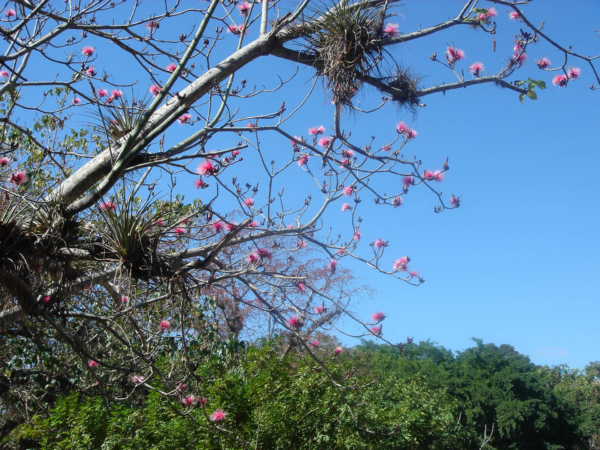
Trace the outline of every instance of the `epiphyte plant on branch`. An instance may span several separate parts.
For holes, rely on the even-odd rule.
[[[424,281],[390,236],[374,237],[370,244],[361,240],[362,202],[372,202],[396,215],[408,194],[419,188],[433,194],[435,213],[460,207],[461,196],[442,196],[438,188],[450,166],[447,159],[432,170],[416,157],[405,157],[405,148],[415,148],[416,130],[405,122],[384,124],[370,140],[344,130],[344,116],[358,124],[357,115],[378,112],[392,103],[416,114],[426,96],[488,83],[533,100],[547,83],[518,74],[537,42],[544,41],[565,58],[559,66],[541,54],[536,70],[551,72],[553,85],[563,89],[583,75],[578,65],[587,65],[594,84],[600,84],[591,58],[560,45],[526,17],[526,1],[470,0],[459,6],[455,17],[431,27],[405,32],[395,20],[395,0],[364,0],[352,3],[210,1],[202,4],[98,1],[57,3],[17,0],[4,10],[0,30],[6,46],[0,61],[2,199],[0,203],[0,325],[4,366],[19,363],[24,375],[10,382],[14,396],[1,399],[6,408],[28,410],[50,403],[58,391],[76,389],[111,401],[135,398],[141,390],[154,390],[172,401],[181,415],[195,413],[228,437],[226,406],[205,402],[181,403],[183,384],[200,399],[207,377],[197,372],[199,359],[234,354],[245,338],[277,334],[288,337],[282,352],[314,352],[314,333],[336,330],[339,317],[355,320],[366,335],[387,341],[381,323],[386,314],[363,320],[353,312],[350,300],[361,291],[344,265],[349,259],[415,286]],[[480,61],[461,68],[467,57],[457,44],[447,44],[442,58],[434,48],[430,60],[443,65],[455,81],[423,88],[423,79],[397,60],[400,45],[463,25],[491,35],[511,20],[519,23],[512,56],[498,73],[489,75]],[[297,73],[273,86],[252,89],[246,76],[262,83],[257,64],[277,58],[310,69],[312,83],[305,84]],[[333,119],[313,117],[310,129],[299,126],[310,95],[318,95],[320,81],[333,105]],[[276,109],[256,111],[259,99],[273,92],[287,100]],[[199,188],[199,198],[188,204],[175,189],[182,181]],[[368,111],[359,107],[357,96],[375,93],[384,94],[380,103]],[[344,396],[345,381],[329,372],[323,358],[314,360]],[[92,117],[80,131],[74,129],[80,117]],[[301,198],[290,189],[292,182],[306,190]],[[305,96],[284,95],[305,89]],[[334,213],[340,220],[327,225]]]

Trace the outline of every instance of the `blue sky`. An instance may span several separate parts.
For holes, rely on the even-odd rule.
[[[434,215],[435,198],[418,188],[409,194],[399,210],[377,208],[366,194],[361,205],[363,246],[378,238],[391,240],[385,261],[390,265],[398,256],[411,255],[413,268],[419,270],[427,282],[416,288],[345,261],[362,282],[378,290],[372,298],[361,298],[354,309],[364,318],[379,309],[389,313],[383,327],[386,339],[396,343],[411,335],[416,341],[430,339],[456,351],[472,345],[471,336],[489,342],[510,344],[539,364],[562,364],[579,367],[600,359],[598,348],[600,307],[600,239],[598,235],[600,205],[597,200],[599,156],[597,131],[599,92],[590,92],[591,68],[575,59],[569,63],[582,69],[582,77],[561,90],[551,85],[552,74],[538,70],[533,60],[545,56],[557,64],[563,59],[560,54],[542,41],[528,48],[529,59],[510,80],[533,78],[544,80],[549,88],[538,92],[538,100],[519,103],[517,93],[491,85],[479,86],[426,97],[416,118],[390,104],[374,114],[346,116],[343,128],[351,131],[356,144],[363,146],[373,134],[379,146],[395,136],[394,126],[402,119],[418,131],[418,137],[406,147],[405,154],[422,158],[425,168],[439,169],[448,155],[451,169],[440,186],[446,200],[453,194],[462,196],[461,208]],[[461,26],[389,49],[395,59],[423,76],[423,86],[452,81],[452,74],[428,58],[434,51],[441,57],[448,43],[465,50],[466,58],[456,66],[466,72],[474,61],[481,61],[492,75],[504,66],[511,53],[520,25],[507,19],[508,8],[498,6],[498,33],[494,36]],[[584,54],[599,54],[600,3],[590,0],[570,2],[547,0],[526,6],[523,11],[535,24],[545,20],[544,33]],[[401,33],[441,22],[461,10],[461,0],[406,0],[395,10]],[[239,102],[242,115],[275,111],[284,100],[290,111],[309,88],[313,70],[302,66],[295,80],[280,91]],[[331,129],[333,110],[319,85],[301,112],[288,124],[286,132],[306,136],[308,127],[322,124]],[[236,79],[246,78],[249,85],[274,87],[279,74],[285,79],[294,73],[294,64],[270,57],[253,61]],[[129,64],[115,65],[110,46],[98,44],[96,66],[124,83],[142,80],[135,89],[145,93],[150,83]],[[296,165],[285,179],[286,194],[291,203],[301,201],[309,190],[305,175]],[[291,156],[291,145],[283,138],[265,134],[261,138],[267,157]],[[249,182],[263,181],[250,151],[245,151],[245,162],[234,169]],[[342,215],[337,204],[326,217],[326,223],[348,234],[348,216]],[[192,189],[192,176],[181,176],[177,188],[189,199],[211,193]],[[382,95],[368,88],[356,98],[363,108],[375,105]],[[167,146],[197,130],[176,125],[167,138]],[[215,149],[228,148],[240,139],[232,135],[214,140]],[[223,54],[235,48],[236,38],[226,35]],[[181,19],[190,30],[199,17]],[[159,32],[179,34],[180,30],[160,28]],[[497,52],[492,52],[492,38],[497,40]],[[397,189],[399,181],[384,179]],[[82,117],[76,119],[71,126],[81,126]],[[343,338],[345,345],[357,343]],[[248,38],[257,36],[253,28]]]
[[[531,78],[544,80],[549,88],[538,93],[540,99],[519,104],[517,93],[489,85],[429,96],[416,118],[390,104],[373,115],[346,116],[344,123],[360,146],[375,134],[380,145],[393,134],[396,123],[403,119],[420,133],[404,152],[422,158],[426,168],[439,168],[448,155],[451,169],[440,188],[447,200],[452,193],[463,197],[460,209],[434,215],[435,198],[420,189],[410,193],[399,210],[377,208],[367,196],[361,205],[363,246],[379,237],[390,240],[388,264],[400,255],[411,255],[413,268],[419,270],[427,282],[416,288],[344,260],[343,264],[354,270],[361,282],[378,290],[372,298],[360,298],[354,308],[363,319],[379,309],[389,313],[383,327],[386,339],[396,343],[411,335],[416,341],[430,339],[456,351],[473,345],[471,337],[514,346],[538,364],[563,364],[583,368],[587,363],[600,359],[598,321],[600,313],[600,239],[598,235],[599,205],[594,196],[599,186],[595,172],[599,164],[597,129],[598,93],[588,90],[593,81],[589,67],[575,60],[571,62],[582,69],[582,78],[562,89],[550,85],[553,74],[540,71],[532,60],[545,56],[557,64],[562,58],[558,52],[541,42],[529,48],[530,58],[510,80]],[[449,42],[466,51],[466,59],[456,66],[466,72],[471,62],[482,61],[492,75],[504,66],[510,56],[520,25],[507,19],[508,8],[498,7],[498,33],[493,36],[461,26],[389,50],[395,59],[424,76],[423,86],[452,81],[452,74],[428,58],[435,51],[441,56]],[[527,6],[524,11],[535,24],[544,20],[546,34],[584,54],[600,54],[600,39],[597,32],[600,4],[586,0],[565,6],[564,2],[548,1]],[[402,33],[441,22],[461,9],[462,1],[406,1],[395,10]],[[303,66],[290,88],[242,104],[244,115],[277,109],[283,99],[291,110],[309,87],[313,71]],[[287,132],[306,136],[307,127],[323,124],[331,130],[332,109],[319,85],[305,107],[290,123]],[[295,71],[293,64],[273,58],[261,58],[239,74],[250,84],[275,86],[277,73],[285,78]],[[285,184],[290,200],[301,201],[307,191],[307,180],[292,172]],[[281,137],[261,136],[268,158],[290,151],[289,143]],[[348,233],[348,221],[336,205],[326,217],[326,224]],[[261,181],[249,156],[238,172],[250,182]],[[358,97],[361,107],[374,106],[382,95],[368,89]],[[357,341],[342,337],[344,344],[353,346]],[[497,53],[492,52],[492,38],[497,39]]]

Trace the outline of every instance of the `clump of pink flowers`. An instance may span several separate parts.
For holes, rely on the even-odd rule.
[[[99,365],[99,363],[98,362],[94,360],[90,360],[88,364],[89,367],[92,368],[93,368]]]
[[[337,266],[337,260],[333,259],[334,260],[331,260],[328,266],[331,271],[334,272],[336,270]]]
[[[411,176],[405,176],[407,177],[403,177],[403,184],[406,188],[407,187],[414,184],[414,178]]]
[[[558,75],[553,78],[552,83],[554,86],[565,87],[566,87],[568,83],[568,79],[567,75]]]
[[[288,325],[292,328],[297,329],[301,328],[304,324],[302,320],[297,316],[293,316],[287,320]]]
[[[155,21],[151,21],[147,23],[146,22],[145,26],[151,33],[160,27],[160,24],[157,22]]]
[[[2,158],[0,158],[0,167],[6,167],[9,163],[9,162],[8,158],[4,157]]]
[[[212,223],[212,225],[211,225],[214,231],[219,232],[223,230],[224,226],[223,222],[219,221]]]
[[[160,93],[162,89],[160,86],[156,85],[152,85],[149,89],[149,92],[155,97],[157,97]]]
[[[128,297],[123,295],[122,297],[121,295],[121,302],[123,303],[127,303],[129,299]]]
[[[98,89],[97,90],[97,96],[101,98],[106,97],[108,95],[108,91],[104,89],[100,88]]]
[[[170,326],[170,322],[163,320],[160,324],[160,329],[163,330],[169,330],[171,325]]]
[[[186,233],[186,229],[181,227],[176,227],[174,230],[175,234],[178,236],[182,236]]]
[[[253,206],[255,203],[254,199],[252,198],[248,198],[244,200],[244,204],[249,207]]]
[[[548,58],[542,57],[539,61],[535,61],[539,69],[546,69],[551,67],[551,62]]]
[[[132,382],[136,384],[144,383],[145,379],[144,377],[140,376],[133,376],[132,378]]]
[[[450,201],[451,204],[455,207],[459,207],[460,205],[460,198],[455,197],[452,193],[452,195]]]
[[[265,259],[270,259],[272,256],[272,254],[268,249],[264,248],[260,248],[253,251],[249,254],[247,255],[246,260],[249,263],[253,264]]]
[[[18,186],[27,181],[28,179],[27,173],[23,171],[18,171],[14,173],[13,173],[9,176],[8,181]]]
[[[392,204],[394,208],[397,208],[401,206],[402,204],[402,198],[400,197],[394,197],[392,201]]]
[[[177,119],[180,125],[182,125],[189,122],[190,121],[192,117],[191,114],[186,114],[188,113],[184,114]]]
[[[316,135],[323,134],[325,131],[326,130],[324,126],[320,125],[322,126],[310,128],[308,130],[309,135]]]
[[[423,173],[423,178],[427,180],[428,181],[433,181],[440,182],[443,180],[444,176],[442,172],[438,170],[434,172],[433,172],[429,170],[425,170]]]
[[[446,54],[446,58],[449,64],[454,64],[465,57],[465,53],[463,50],[448,46],[447,49]]]
[[[408,256],[404,256],[394,262],[393,266],[393,270],[396,271],[405,271],[407,270],[407,266],[410,261],[410,259]]]
[[[519,19],[520,17],[519,13],[515,11],[511,11],[510,13],[509,11],[509,19],[510,19],[515,21]]]
[[[334,353],[335,355],[339,355],[343,352],[343,348],[339,346],[334,349]]]
[[[475,62],[470,66],[469,70],[474,76],[479,77],[481,76],[481,72],[483,71],[484,67],[483,63],[479,62]]]
[[[376,336],[381,336],[382,332],[382,327],[378,327],[374,326],[376,327],[371,327],[370,330],[371,334],[375,335]]]
[[[240,12],[243,17],[247,16],[247,15],[251,9],[251,4],[247,2],[242,2],[242,3],[237,5],[237,8]]]
[[[217,409],[210,415],[210,419],[214,422],[221,422],[225,421],[228,414],[227,412],[221,409]]]
[[[361,238],[361,234],[359,230],[357,229],[356,229],[353,236],[353,240],[358,241],[356,242],[360,241]]]
[[[16,11],[13,9],[9,9],[3,14],[9,19],[16,16]]]
[[[328,136],[326,137],[322,137],[318,142],[319,145],[324,148],[328,147],[332,140],[332,138]]]
[[[171,63],[167,65],[166,70],[169,72],[174,72],[177,67],[177,65],[173,63]]]
[[[375,247],[379,249],[386,246],[386,242],[380,239],[377,239],[374,244]]]
[[[372,320],[377,323],[383,321],[386,317],[386,313],[382,312],[378,312],[373,314],[372,313],[371,318]]]
[[[344,212],[349,211],[347,210],[352,210],[352,208],[348,203],[344,203],[342,206],[341,210]]]
[[[85,46],[81,51],[83,55],[87,57],[91,57],[94,53],[95,52],[95,48],[90,46]]]
[[[313,307],[314,314],[322,314],[325,310],[324,306],[317,306]]]
[[[9,78],[9,74],[8,71],[4,70],[0,71],[0,78],[7,80]]]
[[[399,25],[394,23],[386,23],[382,31],[385,35],[392,38],[397,36],[399,33]]]
[[[241,35],[242,31],[244,32],[244,36],[248,34],[248,28],[243,25],[236,26],[234,25],[229,25],[227,29],[229,33],[231,33],[235,35]]]
[[[212,161],[207,159],[197,167],[197,173],[204,176],[208,176],[215,175],[218,171],[217,167],[213,165]]]
[[[99,206],[102,211],[110,211],[115,212],[117,207],[115,203],[111,201],[109,201],[107,202],[101,203]]]
[[[581,69],[579,68],[572,68],[570,65],[569,68],[567,72],[570,79],[573,80],[579,77],[581,73]]]
[[[310,343],[313,348],[318,348],[320,344],[318,340],[314,339],[316,340],[314,340]]]
[[[297,164],[301,167],[308,164],[309,156],[308,155],[304,155],[297,160]]]
[[[404,122],[401,122],[397,124],[396,129],[398,133],[404,136],[409,140],[413,139],[417,136],[417,132],[414,130],[409,128]]]
[[[355,186],[351,185],[345,188],[344,188],[343,192],[345,196],[351,196],[354,192],[354,187]]]

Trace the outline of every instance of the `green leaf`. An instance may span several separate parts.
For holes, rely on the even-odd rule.
[[[537,99],[537,95],[535,91],[531,90],[530,89],[527,93],[527,95],[530,99],[535,100]]]
[[[520,94],[519,96],[519,100],[522,104],[523,103],[524,95],[525,94]]]

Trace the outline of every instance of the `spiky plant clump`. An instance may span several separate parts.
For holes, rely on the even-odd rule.
[[[154,205],[150,198],[139,207],[133,199],[129,198],[121,203],[117,212],[109,208],[97,209],[104,222],[98,229],[102,238],[103,256],[107,258],[115,258],[124,268],[129,270],[133,278],[142,279],[148,279],[155,275],[165,276],[168,269],[157,257],[157,247],[160,241],[161,233],[158,224],[163,223],[164,216],[159,212],[153,212]]]
[[[92,114],[96,122],[94,126],[95,131],[101,133],[108,133],[107,138],[112,141],[116,141],[126,135],[134,129],[140,121],[148,106],[148,96],[137,100],[132,96],[131,103],[122,96],[115,99],[113,103],[109,105],[105,105],[101,115],[97,112]]]
[[[423,78],[411,70],[401,66],[398,66],[395,71],[388,76],[384,78],[385,83],[390,87],[394,89],[394,93],[392,96],[392,100],[396,102],[400,107],[405,108],[412,113],[416,114],[420,103],[420,99],[418,96],[419,86]]]
[[[366,74],[375,69],[382,59],[381,35],[382,21],[382,13],[380,8],[355,4],[351,5],[346,2],[342,2],[335,6],[326,8],[326,12],[307,29],[307,39],[309,46],[309,51],[316,56],[319,68],[326,78],[326,88],[332,91],[334,102],[338,105],[350,105],[352,99],[361,84],[357,81],[357,73]],[[315,14],[322,14],[318,9]]]

